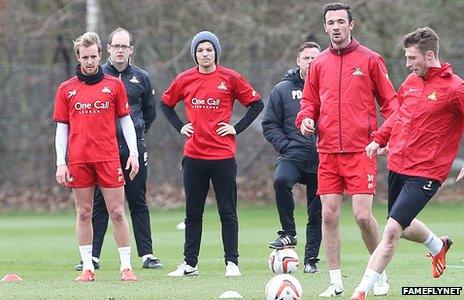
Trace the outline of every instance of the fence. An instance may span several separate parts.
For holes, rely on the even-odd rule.
[[[58,84],[68,77],[68,68],[65,64],[45,65],[24,64],[0,65],[0,78],[4,85],[0,92],[2,107],[0,114],[0,156],[0,211],[7,209],[55,210],[73,207],[72,200],[67,189],[58,187],[54,178],[55,166],[54,135],[55,125],[51,119],[54,101],[54,93]],[[181,175],[179,167],[184,139],[169,124],[157,106],[157,117],[147,137],[150,161],[148,173],[148,201],[156,207],[176,206],[182,203]],[[238,136],[238,150],[237,159],[239,167],[238,175],[239,197],[242,201],[273,201],[273,173],[276,154],[271,145],[267,143],[262,135],[259,119],[250,128]],[[274,62],[258,61],[253,67],[246,70],[240,70],[261,93],[265,102],[270,90],[284,72],[285,68],[277,71]],[[159,69],[159,65],[144,66],[152,76],[153,82],[158,86],[158,97],[175,75]],[[408,72],[403,59],[387,61],[391,77],[397,85]],[[438,200],[461,199],[464,189],[458,186],[443,189]],[[379,190],[380,198],[384,198],[386,183],[385,160],[380,159]],[[456,73],[464,75],[464,58],[452,60]],[[237,105],[235,121],[245,111]],[[304,198],[301,188],[297,188],[297,197],[301,202]]]

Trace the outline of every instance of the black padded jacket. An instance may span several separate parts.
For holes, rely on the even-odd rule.
[[[314,173],[317,171],[318,159],[316,148],[316,135],[307,136],[303,136],[295,125],[296,116],[300,109],[300,101],[304,85],[304,81],[300,75],[299,68],[288,70],[283,78],[272,90],[267,104],[265,110],[261,125],[263,129],[263,133],[265,137],[273,146],[280,155],[277,159],[296,161],[302,165],[305,172]]]

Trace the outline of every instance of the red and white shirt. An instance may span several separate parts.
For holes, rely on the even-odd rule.
[[[56,95],[53,121],[62,123],[69,124],[68,147],[68,164],[119,160],[119,155],[116,136],[116,117],[120,118],[130,114],[130,108],[128,104],[126,92],[123,84],[120,79],[105,74],[103,79],[98,83],[91,85],[83,83],[75,76],[59,85]]]
[[[234,103],[236,98],[243,106],[247,107],[260,99],[260,96],[247,81],[242,75],[231,69],[218,65],[214,72],[207,74],[199,73],[198,67],[194,67],[178,75],[165,92],[162,97],[163,103],[173,109],[178,102],[183,101],[188,122],[193,124],[194,133],[191,137],[187,139],[184,149],[184,155],[193,158],[210,160],[234,158],[236,149],[236,141],[234,135],[227,135],[222,137],[215,132],[221,126],[217,124],[223,122],[230,123]]]

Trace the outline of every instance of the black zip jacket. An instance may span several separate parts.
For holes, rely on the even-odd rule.
[[[317,172],[318,158],[316,150],[316,135],[307,136],[303,136],[295,125],[295,120],[300,108],[300,100],[302,96],[304,81],[301,77],[299,72],[299,68],[288,70],[283,78],[272,90],[268,102],[266,106],[262,123],[263,133],[266,138],[280,154],[278,159],[281,159],[300,162],[303,167],[303,171],[313,173]]]
[[[156,116],[155,99],[155,92],[152,86],[147,72],[140,68],[129,63],[126,69],[120,72],[114,67],[112,63],[108,60],[102,67],[104,73],[120,78],[123,82],[125,87],[128,99],[128,102],[131,108],[131,117],[133,121],[136,133],[138,145],[145,145],[145,134],[150,127]],[[127,147],[119,121],[117,123],[117,136],[119,147]]]

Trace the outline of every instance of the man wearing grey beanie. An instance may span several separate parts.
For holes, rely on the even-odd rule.
[[[226,268],[225,276],[241,276],[238,264],[238,221],[236,208],[237,200],[237,192],[236,181],[237,167],[235,159],[236,145],[235,136],[247,128],[255,119],[264,107],[259,95],[242,75],[235,71],[218,64],[221,53],[220,42],[216,35],[208,31],[202,31],[195,35],[191,44],[191,55],[197,65],[179,74],[162,96],[161,108],[172,126],[180,133],[186,136],[182,166],[186,204],[184,260],[175,270],[167,275],[177,277],[198,275],[197,265],[202,232],[202,220],[205,204],[211,181],[215,192],[221,224]],[[230,124],[235,99],[248,109],[245,115],[234,125]],[[184,101],[187,122],[182,121],[174,109],[179,101]]]

